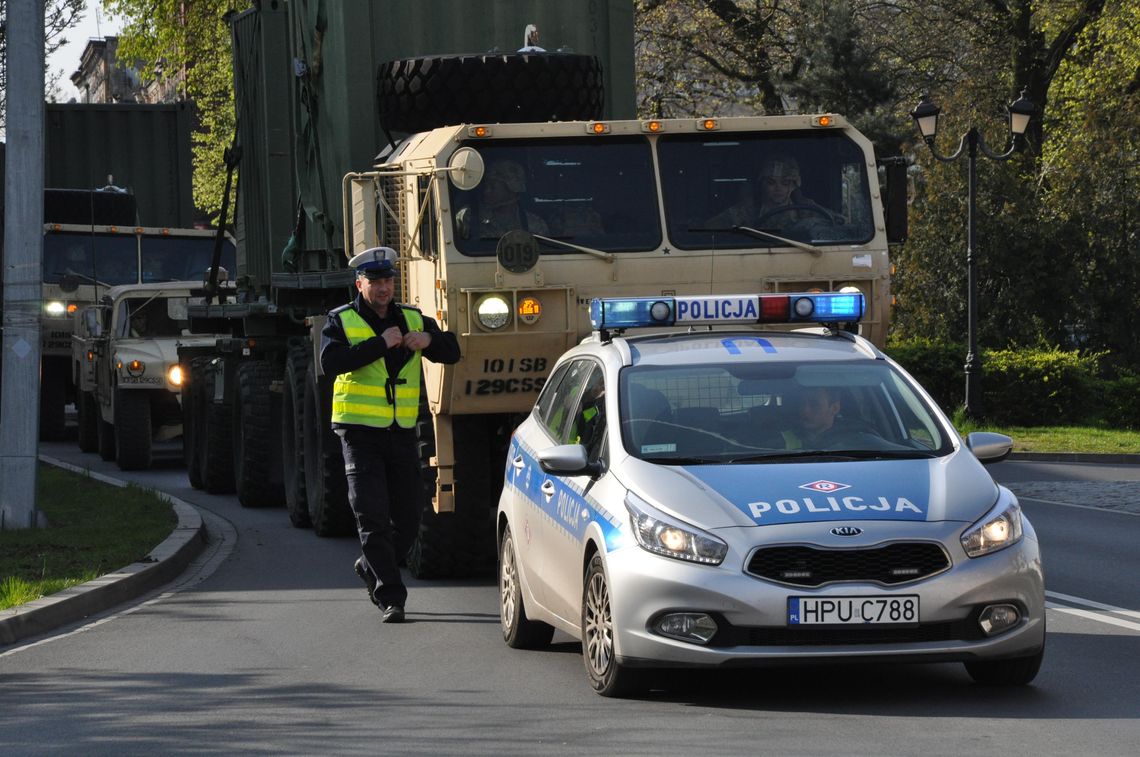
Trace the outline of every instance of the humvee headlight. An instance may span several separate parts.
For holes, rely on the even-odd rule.
[[[183,381],[183,370],[179,364],[172,365],[167,372],[167,379],[170,384],[174,386],[181,386]]]
[[[497,330],[506,326],[510,321],[511,310],[507,302],[500,294],[489,294],[484,296],[476,303],[476,316],[480,325],[489,330]]]
[[[67,311],[65,303],[58,301],[52,301],[45,304],[44,308],[47,315],[52,316],[59,316],[64,315]]]

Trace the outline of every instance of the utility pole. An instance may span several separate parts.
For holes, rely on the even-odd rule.
[[[7,4],[7,61],[8,71],[3,284],[2,396],[0,404],[0,529],[33,528],[44,524],[36,505],[36,493],[40,383],[43,221],[44,94],[45,65],[43,0],[9,0]]]

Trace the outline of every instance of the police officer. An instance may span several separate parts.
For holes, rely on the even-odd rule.
[[[422,356],[437,363],[456,363],[461,355],[455,335],[441,330],[434,320],[416,309],[394,302],[396,252],[389,247],[376,247],[357,254],[348,262],[356,271],[357,298],[351,303],[331,311],[322,333],[320,360],[325,374],[335,376],[331,424],[342,442],[350,503],[356,518],[362,553],[353,567],[368,588],[371,600],[382,610],[384,623],[402,623],[407,593],[398,565],[406,556],[418,533],[424,492],[414,431],[419,409]]]

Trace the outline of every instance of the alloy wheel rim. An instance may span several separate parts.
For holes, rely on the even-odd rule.
[[[600,678],[609,670],[613,657],[613,636],[607,585],[602,574],[598,573],[591,576],[587,587],[585,608],[586,612],[585,625],[586,653],[592,672]]]
[[[504,541],[502,553],[500,577],[500,596],[501,618],[505,630],[513,627],[516,614],[515,592],[516,574],[512,540],[509,535]]]

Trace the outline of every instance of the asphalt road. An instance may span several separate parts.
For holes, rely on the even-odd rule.
[[[495,581],[410,582],[409,624],[383,626],[350,566],[358,551],[353,539],[324,539],[291,527],[283,510],[243,510],[233,497],[214,497],[192,490],[178,467],[130,475],[64,444],[44,446],[43,453],[170,492],[199,508],[208,524],[210,545],[180,578],[151,596],[43,639],[0,649],[0,752],[7,754],[243,753],[632,754],[1133,755],[1140,740],[1140,559],[1134,546],[1140,541],[1140,495],[1135,494],[1140,468],[1006,462],[992,468],[997,479],[1033,494],[1022,501],[1043,542],[1050,604],[1047,654],[1042,671],[1032,687],[996,691],[973,685],[960,665],[786,667],[668,676],[661,689],[635,700],[604,700],[587,688],[578,644],[558,634],[551,649],[539,652],[510,651],[500,639]]]

